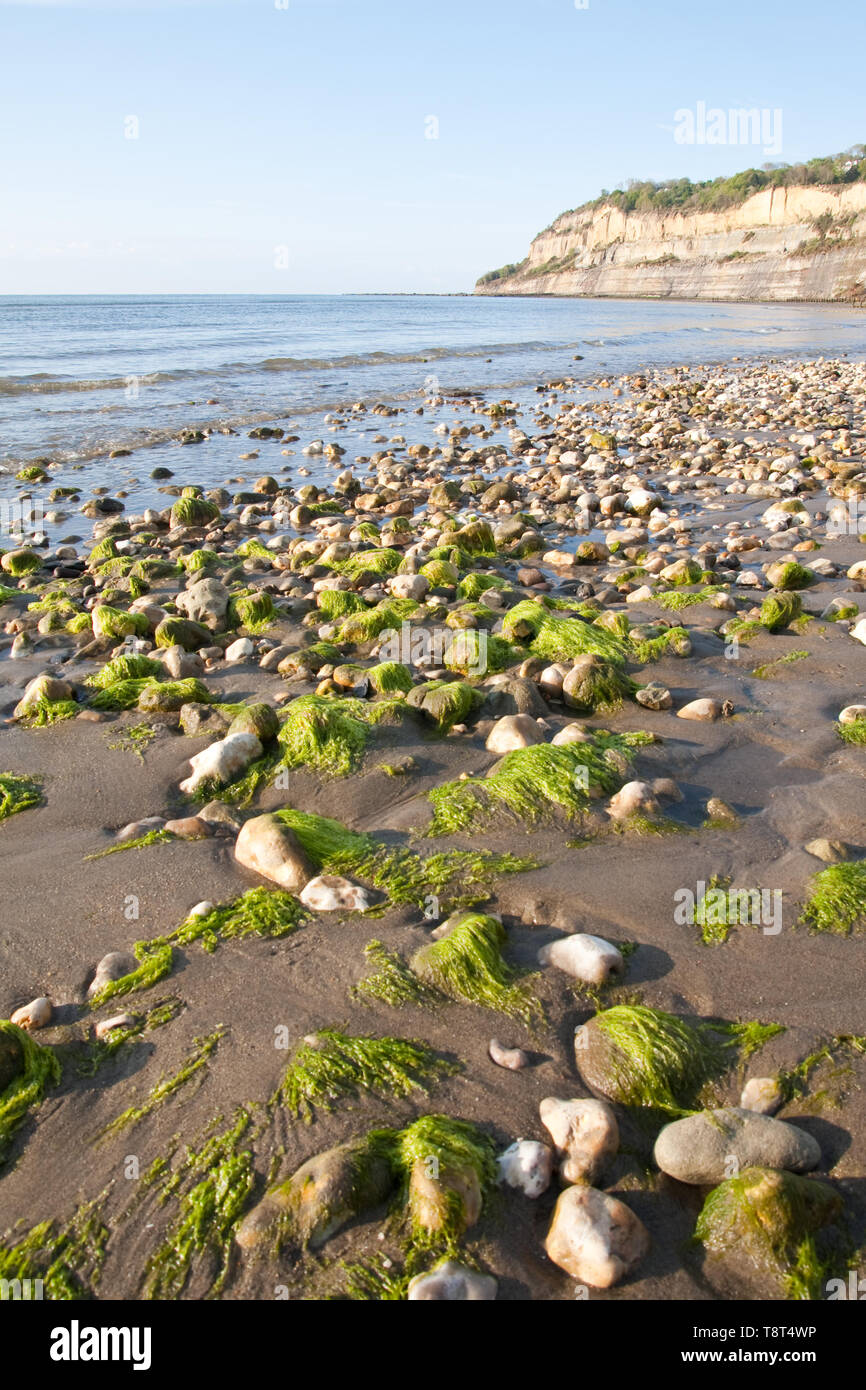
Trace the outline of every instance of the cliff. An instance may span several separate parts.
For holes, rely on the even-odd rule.
[[[820,301],[857,303],[866,301],[866,182],[856,182],[839,187],[797,186],[764,188],[738,205],[721,211],[623,211],[604,200],[564,214],[533,240],[526,260],[478,281],[476,294],[644,297],[746,301]]]

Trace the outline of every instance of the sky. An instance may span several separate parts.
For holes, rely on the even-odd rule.
[[[0,0],[0,294],[469,292],[480,273],[525,256],[531,239],[562,212],[632,178],[710,178],[769,161],[792,162],[866,142],[866,106],[854,70],[865,48],[866,4],[859,0],[731,0],[711,6],[692,0],[286,0]],[[764,113],[766,143],[701,143],[700,102],[706,111],[756,108]],[[695,114],[695,143],[683,143],[684,111]]]

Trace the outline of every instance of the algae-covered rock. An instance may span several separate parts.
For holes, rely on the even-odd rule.
[[[247,1214],[236,1232],[237,1243],[245,1250],[279,1239],[281,1235],[301,1247],[318,1248],[350,1221],[385,1201],[393,1189],[395,1174],[392,1158],[393,1136],[390,1131],[374,1131],[369,1134],[317,1154],[298,1168],[291,1178],[271,1189],[259,1204]]]
[[[441,1115],[424,1115],[403,1130],[398,1140],[398,1159],[407,1179],[407,1202],[409,1219],[414,1239],[421,1244],[442,1239],[454,1241],[479,1220],[486,1196],[495,1186],[498,1173],[492,1141],[474,1124]]]
[[[673,1015],[641,1005],[618,1005],[597,1014],[575,1031],[575,1054],[578,1071],[590,1091],[603,1098],[623,1104],[652,1108],[674,1115],[682,1114],[706,1080],[723,1069],[725,1061],[722,1049],[706,1028],[692,1025]]]
[[[757,1165],[746,1169],[715,1187],[707,1196],[695,1227],[695,1237],[712,1256],[730,1256],[782,1281],[789,1298],[821,1298],[827,1271],[825,1263],[833,1250],[839,1258],[841,1233],[834,1226],[843,1214],[843,1198],[826,1183]]]
[[[771,632],[782,630],[802,614],[802,601],[798,593],[790,590],[780,590],[767,595],[760,607],[760,623]]]
[[[0,557],[0,567],[7,573],[15,577],[22,577],[41,568],[43,562],[38,553],[26,548],[19,548],[7,552]]]
[[[633,685],[629,678],[614,664],[594,655],[589,654],[577,658],[563,682],[562,691],[563,700],[567,707],[583,714],[589,714],[595,711],[612,711],[620,707],[624,698],[632,693]]]
[[[463,723],[483,701],[484,695],[466,682],[434,682],[414,687],[407,696],[407,705],[419,709],[445,733],[456,723]]]
[[[204,646],[210,645],[213,639],[211,631],[204,625],[188,619],[167,616],[161,620],[155,631],[154,638],[157,648],[168,648],[179,646],[188,652],[193,652]]]
[[[95,637],[123,638],[129,636],[146,636],[149,630],[149,622],[145,614],[124,611],[105,604],[97,604],[92,611],[92,624]]]
[[[263,702],[257,702],[249,705],[232,719],[228,733],[249,733],[255,735],[263,745],[275,738],[279,729],[279,720],[275,710]]]
[[[178,711],[187,703],[206,703],[209,699],[209,691],[203,683],[193,678],[189,678],[182,681],[172,681],[152,684],[145,687],[139,696],[137,706],[140,711],[152,713],[166,713]]]
[[[202,497],[190,496],[183,496],[171,508],[170,521],[172,527],[203,527],[218,519],[220,515],[220,509],[216,504]]]
[[[24,1054],[20,1043],[14,1033],[10,1031],[0,1031],[0,1094],[17,1078],[22,1074],[24,1067]]]

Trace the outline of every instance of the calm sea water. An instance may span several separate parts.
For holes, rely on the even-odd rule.
[[[591,376],[659,365],[807,354],[866,356],[866,315],[853,309],[812,306],[725,305],[623,301],[404,296],[185,296],[95,297],[0,297],[0,470],[9,472],[38,457],[71,464],[92,460],[92,483],[112,480],[105,456],[111,448],[146,446],[146,455],[135,454],[139,470],[178,450],[174,440],[182,428],[205,425],[241,427],[273,419],[294,427],[303,440],[321,432],[321,414],[345,403],[415,400],[430,392],[474,389],[518,395],[556,374]]]

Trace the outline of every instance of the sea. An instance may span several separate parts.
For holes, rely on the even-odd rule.
[[[358,402],[417,408],[427,396],[481,392],[490,400],[537,401],[536,386],[566,375],[588,383],[627,372],[678,365],[821,356],[866,357],[866,312],[841,306],[414,295],[193,295],[0,297],[0,475],[0,495],[12,494],[15,473],[39,459],[51,465],[52,480],[84,489],[138,487],[154,467],[168,466],[177,481],[214,485],[230,473],[249,474],[238,462],[251,428],[272,421],[294,436],[292,455],[328,430],[323,417]],[[349,458],[374,452],[371,440],[389,422],[367,415],[339,435]],[[263,443],[253,475],[272,470],[282,451]],[[192,429],[215,431],[205,446],[181,447],[180,436]],[[429,413],[412,426],[415,439],[434,423]],[[117,448],[133,451],[129,457],[109,459]]]

